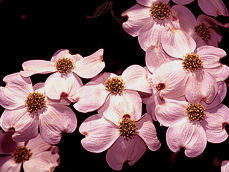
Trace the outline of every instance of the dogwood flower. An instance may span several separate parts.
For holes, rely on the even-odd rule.
[[[0,105],[5,108],[5,109],[1,117],[0,123],[3,130],[7,132],[9,131],[13,131],[12,137],[14,141],[23,142],[35,138],[38,134],[38,127],[42,138],[47,142],[51,144],[56,144],[60,141],[62,132],[72,133],[76,129],[77,123],[76,115],[74,113],[71,108],[66,106],[70,103],[64,100],[58,101],[53,101],[47,98],[46,94],[44,90],[44,83],[39,83],[33,86],[30,78],[21,77],[19,73],[14,73],[4,77],[3,80],[7,85],[4,87],[0,87]]]
[[[141,157],[144,153],[148,147],[151,151],[155,151],[159,149],[161,145],[159,139],[158,141],[156,130],[149,114],[145,114],[141,117],[141,112],[139,113],[138,107],[142,105],[139,101],[139,105],[133,106],[127,103],[123,104],[121,101],[118,106],[116,106],[106,113],[93,115],[86,119],[81,125],[79,129],[80,133],[86,136],[81,141],[82,146],[87,150],[94,153],[99,153],[108,150],[106,154],[106,160],[108,164],[112,169],[117,170],[122,170],[123,163],[127,161],[130,166],[134,165]]]
[[[74,104],[74,108],[79,111],[84,113],[96,110],[104,111],[110,107],[115,106],[119,102],[134,102],[133,104],[139,104],[135,102],[141,102],[142,102],[141,98],[137,92],[138,91],[148,93],[153,93],[149,83],[147,79],[147,74],[146,70],[142,67],[138,65],[134,65],[127,67],[123,72],[121,76],[111,73],[106,72],[101,74],[79,89],[79,90],[76,94],[76,103]]]
[[[152,80],[155,90],[159,90],[164,97],[171,98],[176,98],[172,96],[180,96],[184,93],[189,102],[194,102],[199,101],[202,99],[209,103],[213,100],[217,92],[217,81],[224,81],[229,75],[229,67],[220,63],[220,59],[226,56],[226,52],[222,49],[211,46],[201,46],[195,50],[191,47],[189,51],[183,52],[183,49],[179,49],[175,52],[170,50],[170,54],[177,58],[177,60],[161,65],[154,73]]]
[[[181,15],[176,15],[179,11],[186,15],[186,13],[191,13],[191,11],[187,8],[183,6],[177,5],[170,7],[169,0],[147,0],[141,1],[143,0],[137,0],[137,4],[125,11],[122,15],[123,17],[127,16],[128,20],[122,24],[124,30],[129,34],[134,37],[138,36],[138,41],[142,49],[145,51],[151,46],[158,46],[161,41],[161,35],[164,35],[164,37],[168,37],[167,31],[173,36],[174,32],[170,32],[169,30],[174,29],[175,25],[179,25],[176,23],[180,21],[178,19]],[[182,38],[179,43],[184,44],[187,42],[193,41],[191,37],[182,31],[182,25],[180,28],[176,28],[180,32],[176,32],[177,36]]]
[[[46,93],[49,98],[59,100],[61,97],[61,95],[65,95],[69,100],[73,101],[72,95],[83,85],[81,80],[78,76],[85,78],[92,78],[102,71],[106,64],[103,61],[103,49],[100,49],[91,55],[83,58],[80,54],[72,55],[69,52],[69,50],[63,50],[61,49],[52,56],[51,61],[41,60],[30,60],[23,63],[22,66],[24,71],[21,71],[20,74],[25,77],[27,77],[36,74],[42,74],[53,73],[47,79],[45,83],[45,87]]]
[[[225,5],[222,0],[197,0],[198,4],[202,11],[208,15],[212,16],[217,17],[218,15],[229,16],[228,10],[226,6]],[[185,5],[190,3],[194,1],[195,0],[171,0],[174,2],[181,5]]]
[[[157,120],[164,126],[168,127],[166,134],[166,139],[168,147],[174,152],[179,151],[181,147],[184,147],[186,157],[195,157],[201,154],[204,150],[206,146],[207,142],[216,143],[220,143],[224,141],[229,137],[225,129],[225,124],[229,124],[229,108],[222,104],[221,103],[225,96],[227,88],[225,82],[219,82],[219,87],[217,96],[211,104],[207,104],[203,101],[197,102],[187,102],[184,98],[179,100],[171,99],[167,99],[161,104],[156,107],[155,111]]]
[[[25,172],[29,172],[52,171],[59,165],[59,159],[58,148],[57,146],[53,146],[43,141],[39,134],[36,138],[30,140],[27,142],[15,142],[13,141],[10,133],[4,133],[0,130],[0,154],[5,156],[1,156],[0,161],[0,171],[3,172],[10,172],[8,171],[16,172],[20,172],[22,168]]]

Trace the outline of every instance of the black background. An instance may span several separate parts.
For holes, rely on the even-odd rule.
[[[113,9],[119,20],[113,18],[109,11],[100,17],[94,18],[86,18],[93,14],[97,6],[106,0],[77,1],[33,0],[2,0],[0,7],[0,77],[2,78],[7,75],[22,70],[21,64],[25,61],[33,59],[37,59],[50,60],[52,55],[59,49],[69,49],[72,54],[80,53],[83,56],[88,56],[102,47],[104,50],[104,60],[106,64],[104,71],[120,74],[124,69],[133,64],[137,64],[145,66],[145,61],[144,52],[140,47],[137,40],[126,33],[119,22],[121,21],[120,14],[132,6],[136,4],[136,0],[113,0]],[[188,158],[184,156],[183,150],[175,154],[170,151],[166,145],[165,136],[166,128],[161,127],[155,122],[159,138],[162,144],[161,148],[155,152],[147,150],[143,157],[132,167],[124,164],[123,171],[150,171],[161,172],[174,171],[179,172],[183,171],[202,172],[220,172],[220,162],[229,158],[229,141],[219,144],[208,144],[203,154],[195,158]],[[106,163],[105,156],[106,152],[98,154],[90,153],[83,149],[80,142],[83,137],[78,131],[78,128],[85,119],[94,113],[83,114],[75,111],[78,119],[78,126],[74,133],[68,134],[63,134],[62,140],[58,145],[60,149],[60,166],[56,168],[55,172],[60,172],[67,171],[71,172],[78,171],[113,171]],[[219,47],[223,48],[229,54],[229,39],[228,29],[222,28],[223,40]],[[191,9],[196,16],[201,13],[196,1],[186,6]],[[37,75],[32,77],[33,84],[41,81],[45,81],[48,75]],[[223,23],[229,22],[229,18],[221,16],[216,19]],[[228,56],[221,61],[226,64],[229,64]],[[228,95],[223,102],[229,106]],[[229,2],[225,0],[225,4],[229,7]],[[83,79],[84,83],[90,81]],[[5,84],[1,81],[2,86]]]

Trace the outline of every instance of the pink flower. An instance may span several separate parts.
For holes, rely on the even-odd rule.
[[[58,148],[59,147],[53,146],[43,141],[39,135],[35,138],[30,140],[27,142],[14,142],[11,137],[10,133],[4,133],[0,130],[0,154],[5,155],[0,157],[0,171],[3,172],[10,172],[8,171],[16,172],[20,172],[23,167],[24,172],[29,172],[52,171],[59,165],[59,161]]]
[[[54,99],[59,100],[62,94],[63,95],[67,96],[69,100],[73,101],[72,97],[74,94],[83,84],[81,80],[78,76],[85,78],[91,78],[95,76],[105,68],[105,64],[103,61],[103,49],[99,49],[99,50],[89,56],[83,58],[82,56],[78,54],[74,55],[70,55],[69,50],[59,50],[52,56],[51,61],[41,60],[30,60],[23,63],[22,66],[24,71],[21,71],[20,74],[25,77],[27,77],[36,74],[41,74],[54,73],[48,77],[45,83],[45,89],[48,97]]]
[[[222,0],[198,0],[198,4],[202,11],[207,14],[212,16],[217,17],[218,15],[229,16],[229,14],[227,8],[223,2]],[[195,0],[173,0],[173,2],[174,2],[181,5],[185,5],[190,3],[194,1]]]
[[[180,30],[176,32],[176,37],[180,37],[183,38],[177,41],[182,44],[188,42],[194,42],[190,36],[183,32],[182,26],[178,24],[179,22],[179,17],[183,15],[176,15],[181,13],[186,15],[186,13],[192,13],[186,7],[178,5],[172,6],[172,7],[168,4],[169,0],[137,0],[137,4],[132,7],[123,13],[122,16],[127,16],[128,20],[122,24],[123,28],[126,32],[134,37],[138,35],[138,41],[142,49],[145,51],[151,46],[158,46],[161,42],[161,38],[165,39],[169,36],[167,32],[173,36],[175,28]],[[176,27],[177,24],[179,28]]]
[[[175,98],[184,95],[189,102],[196,102],[204,99],[206,103],[210,103],[214,98],[217,92],[217,86],[216,82],[220,81],[224,81],[229,75],[229,67],[220,63],[220,59],[226,56],[226,52],[222,49],[211,46],[203,46],[196,49],[190,48],[190,50],[186,52],[178,48],[176,52],[170,50],[170,54],[179,59],[162,65],[155,71],[152,77],[152,82],[155,90],[161,91],[160,96],[168,98]]]
[[[229,172],[229,161],[227,160],[226,160],[222,162],[221,167],[221,172]]]
[[[189,157],[195,157],[201,154],[204,150],[206,146],[207,142],[216,143],[220,143],[224,141],[229,137],[225,129],[225,124],[229,124],[229,108],[222,104],[221,103],[225,96],[227,88],[225,82],[219,82],[219,87],[217,96],[211,104],[207,104],[203,101],[191,103],[186,101],[184,98],[179,100],[165,99],[164,103],[157,105],[155,111],[157,119],[161,124],[168,127],[166,135],[166,139],[168,147],[174,152],[179,151],[181,147],[184,147],[185,155]]]
[[[142,105],[140,101],[135,107],[129,104],[121,104],[115,107],[110,111],[106,113],[93,115],[85,120],[81,125],[79,129],[81,134],[85,135],[85,138],[81,140],[82,146],[87,150],[94,153],[99,153],[108,150],[106,154],[106,160],[110,167],[115,170],[122,170],[123,163],[127,161],[130,166],[134,165],[141,157],[145,153],[147,146],[151,151],[155,151],[159,149],[161,145],[157,137],[157,133],[151,118],[148,114],[141,116],[141,112],[139,113],[138,107]]]
[[[4,131],[13,131],[12,139],[18,142],[23,142],[36,137],[38,134],[38,127],[42,138],[47,142],[51,144],[55,144],[60,141],[62,132],[72,133],[76,129],[77,123],[76,115],[74,113],[70,108],[66,106],[70,103],[64,100],[56,101],[52,101],[46,97],[46,94],[44,90],[44,84],[42,83],[36,84],[33,88],[30,78],[25,78],[19,75],[19,73],[16,73],[5,76],[2,80],[6,83],[6,87],[0,87],[0,105],[5,108],[5,109],[1,117],[1,126]]]
[[[77,102],[73,105],[75,109],[81,112],[88,112],[100,109],[100,111],[104,111],[110,107],[118,105],[125,101],[129,102],[133,102],[134,106],[136,103],[138,106],[138,102],[142,102],[141,98],[137,92],[138,91],[148,93],[153,93],[149,83],[147,79],[147,75],[146,70],[142,67],[138,65],[133,65],[124,70],[121,76],[111,73],[104,73],[99,75],[98,77],[94,78],[88,83],[85,86],[81,87],[76,95]],[[142,109],[139,107],[140,111]]]

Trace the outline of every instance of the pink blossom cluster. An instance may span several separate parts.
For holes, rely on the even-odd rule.
[[[4,172],[11,171],[20,171],[22,167],[26,171],[52,171],[60,164],[57,144],[61,141],[62,133],[74,133],[77,127],[77,117],[70,105],[72,104],[76,111],[84,113],[92,112],[94,113],[79,125],[79,133],[85,136],[81,141],[83,148],[90,152],[99,153],[106,151],[106,161],[113,170],[121,170],[125,162],[132,166],[143,156],[147,149],[151,151],[157,151],[161,146],[154,123],[156,121],[163,127],[167,127],[166,138],[167,145],[171,151],[177,152],[184,147],[184,154],[188,157],[197,157],[206,149],[207,142],[216,143],[223,143],[228,137],[225,127],[229,122],[229,108],[222,103],[227,93],[227,88],[225,81],[229,75],[229,67],[219,61],[226,56],[226,52],[218,46],[223,37],[219,31],[220,27],[228,27],[229,23],[223,24],[209,16],[229,15],[226,7],[221,0],[198,0],[199,6],[204,13],[196,17],[185,5],[195,0],[173,0],[177,5],[171,6],[169,0],[137,0],[137,4],[121,14],[128,19],[122,25],[123,29],[132,36],[137,38],[140,46],[145,52],[145,67],[135,64],[126,68],[120,75],[108,72],[102,72],[106,65],[103,59],[104,49],[100,49],[88,56],[84,57],[79,54],[72,54],[67,50],[60,49],[52,56],[50,61],[44,60],[29,60],[22,64],[22,71],[5,76],[3,80],[7,85],[0,88],[0,105],[5,109],[0,119],[0,125],[3,130],[0,134],[0,154],[8,155],[0,159],[0,171]],[[32,84],[31,75],[44,74],[49,75],[45,82]],[[229,171],[229,162],[225,160],[222,164],[222,172]],[[90,79],[85,85],[81,78]],[[143,113],[143,104],[145,104],[147,113]]]

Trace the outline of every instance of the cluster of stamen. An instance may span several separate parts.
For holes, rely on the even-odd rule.
[[[209,40],[211,36],[210,32],[209,27],[204,24],[205,23],[201,23],[194,27],[196,33],[205,41]]]
[[[154,19],[163,20],[170,17],[171,12],[169,7],[168,5],[161,2],[157,3],[154,3],[153,7],[150,10],[151,14]]]
[[[200,104],[196,103],[198,104],[190,104],[188,107],[187,105],[186,112],[190,120],[192,121],[196,120],[199,121],[204,119],[206,115],[204,107]]]
[[[124,84],[123,80],[119,77],[113,77],[109,78],[106,80],[104,84],[107,91],[109,91],[111,93],[116,95],[117,94],[121,94],[124,88]]]
[[[16,163],[19,163],[29,160],[30,156],[31,158],[32,152],[31,154],[31,149],[29,149],[24,146],[20,146],[16,147],[16,148],[13,154],[13,158]]]
[[[202,61],[199,55],[194,53],[189,53],[191,54],[187,54],[184,58],[182,64],[184,69],[188,71],[196,71],[202,68],[203,66]]]
[[[159,83],[156,87],[157,90],[159,91],[164,89],[165,88],[165,84],[163,83]]]
[[[25,101],[25,105],[27,106],[27,110],[30,112],[36,112],[44,107],[46,102],[45,100],[45,96],[43,94],[36,92],[32,92],[34,93],[30,93],[27,97]]]
[[[63,58],[59,59],[56,63],[56,67],[57,71],[64,74],[68,72],[72,69],[73,69],[74,65],[73,67],[73,63],[71,59],[69,58]]]
[[[120,135],[124,137],[124,139],[128,140],[133,138],[136,133],[137,125],[136,127],[136,122],[130,119],[130,115],[129,114],[125,114],[122,118],[122,121],[120,122],[118,128],[119,126]]]

